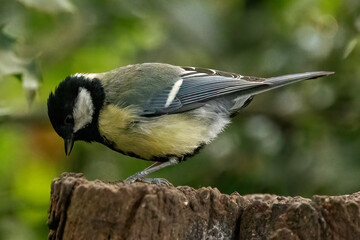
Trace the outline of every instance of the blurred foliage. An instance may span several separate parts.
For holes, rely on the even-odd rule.
[[[39,71],[36,64],[33,60],[24,59],[18,56],[17,55],[14,49],[15,40],[8,36],[0,29],[0,79],[7,75],[12,75],[18,78],[22,81],[22,85],[26,92],[28,102],[31,104],[34,99],[36,90],[38,90],[40,77],[39,76]]]
[[[95,72],[106,71],[124,65],[142,62],[163,62],[180,65],[209,67],[243,74],[267,77],[290,73],[320,70],[336,71],[336,75],[322,79],[300,83],[257,96],[250,106],[233,119],[233,124],[210,145],[206,147],[196,156],[177,166],[156,173],[156,177],[165,177],[176,185],[213,186],[226,193],[270,193],[287,195],[342,194],[358,191],[360,179],[360,67],[360,0],[313,0],[235,1],[206,0],[194,1],[142,0],[128,1],[106,0],[1,0],[0,5],[0,25],[3,26],[0,37],[0,178],[0,239],[45,239],[48,231],[46,222],[51,180],[64,171],[84,172],[88,179],[116,180],[123,179],[150,163],[120,155],[99,144],[77,143],[70,158],[65,158],[62,141],[53,130],[47,118],[46,100],[50,91],[65,77],[76,72]],[[23,89],[38,89],[40,72],[43,78],[34,104],[29,109]],[[22,83],[16,80],[21,75]]]

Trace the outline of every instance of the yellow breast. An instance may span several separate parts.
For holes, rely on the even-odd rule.
[[[202,144],[208,141],[205,136],[207,136],[207,125],[202,121],[187,114],[180,114],[164,115],[159,117],[147,118],[139,120],[134,109],[130,108],[121,109],[113,105],[108,105],[100,112],[99,121],[99,126],[100,134],[113,143],[115,148],[126,153],[133,153],[145,159],[149,160],[153,157],[163,157],[167,155],[173,155],[180,156],[191,153]]]

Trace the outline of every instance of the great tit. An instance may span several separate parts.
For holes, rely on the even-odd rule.
[[[254,95],[292,83],[303,80],[319,78],[334,73],[322,71],[294,74],[268,78],[252,77],[210,69],[194,67],[183,67],[160,63],[144,63],[121,67],[108,72],[98,73],[78,73],[70,76],[60,83],[54,92],[49,94],[48,103],[48,115],[53,127],[59,136],[63,137],[65,144],[65,153],[69,155],[75,141],[79,140],[102,143],[111,149],[126,155],[155,162],[150,167],[127,178],[124,182],[129,183],[139,180],[168,184],[165,179],[150,179],[144,178],[149,174],[170,165],[174,165],[197,153],[200,148],[209,143],[230,123],[230,119],[251,102]]]

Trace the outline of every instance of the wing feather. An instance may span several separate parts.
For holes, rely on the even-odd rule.
[[[229,94],[267,85],[269,84],[264,82],[265,78],[246,77],[238,74],[219,71],[211,69],[188,67],[183,67],[184,71],[177,81],[173,85],[166,88],[158,94],[152,97],[149,102],[143,113],[143,116],[169,114],[192,110],[192,109],[200,107],[212,99]]]

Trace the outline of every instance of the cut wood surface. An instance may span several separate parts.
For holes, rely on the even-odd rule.
[[[206,187],[195,189],[187,186],[173,187],[161,187],[153,184],[137,183],[127,185],[120,182],[116,183],[108,183],[97,180],[89,181],[80,174],[70,173],[63,173],[61,177],[54,180],[51,186],[51,199],[48,217],[49,233],[49,239],[127,239],[246,239],[307,239],[360,239],[360,192],[349,195],[337,196],[314,196],[310,199],[301,197],[288,197],[265,194],[252,194],[243,196],[236,193],[229,195],[220,193],[216,188]]]

